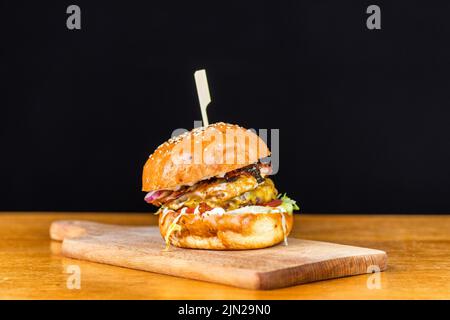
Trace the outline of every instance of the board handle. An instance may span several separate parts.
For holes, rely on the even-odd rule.
[[[62,241],[65,239],[69,239],[81,237],[89,235],[97,235],[102,234],[106,231],[112,230],[117,228],[117,226],[111,225],[107,225],[99,223],[87,221],[69,220],[60,220],[52,222],[50,229],[50,239],[58,241]]]
[[[77,221],[62,220],[60,221],[55,221],[51,223],[50,230],[50,238],[53,240],[62,241],[66,238],[74,238],[83,236],[87,234],[85,227]]]

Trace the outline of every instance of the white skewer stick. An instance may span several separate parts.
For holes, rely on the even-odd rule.
[[[209,124],[207,113],[207,108],[211,100],[208,84],[206,75],[206,71],[203,69],[201,70],[197,70],[194,74],[198,96],[199,100],[203,124],[206,128]]]

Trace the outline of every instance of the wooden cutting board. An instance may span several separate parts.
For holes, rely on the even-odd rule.
[[[231,251],[219,251],[184,249],[172,247],[164,252],[165,244],[156,226],[123,226],[103,224],[85,221],[57,221],[52,223],[49,234],[53,240],[62,240],[62,254],[68,257],[135,269],[218,283],[251,289],[271,289],[295,285],[314,281],[367,273],[376,270],[385,271],[387,264],[387,254],[379,250],[322,242],[289,238],[289,245],[285,246],[281,244],[270,248],[255,250]]]

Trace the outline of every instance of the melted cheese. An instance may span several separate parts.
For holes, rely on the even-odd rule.
[[[166,206],[174,210],[177,210],[182,207],[188,207],[193,208],[203,202],[212,207],[226,207],[225,202],[230,201],[248,192],[257,189],[262,189],[257,196],[261,198],[261,202],[267,202],[274,198],[277,194],[272,181],[268,179],[260,186],[253,176],[243,175],[232,181],[227,181],[224,179],[220,179],[216,181],[203,183],[201,182],[191,190],[189,190],[179,197],[164,204]],[[241,199],[240,202],[235,204],[235,208],[238,204],[242,204],[245,199]]]

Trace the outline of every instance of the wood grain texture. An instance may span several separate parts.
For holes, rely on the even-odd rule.
[[[164,242],[157,227],[134,227],[103,224],[86,221],[66,220],[53,222],[50,229],[51,238],[55,240],[63,240],[62,254],[68,257],[170,275],[224,284],[244,288],[259,290],[273,289],[321,280],[367,273],[371,266],[376,266],[377,270],[386,270],[387,257],[384,251],[344,245],[291,238],[288,246],[280,245],[257,250],[223,251],[185,249],[173,247],[166,251]]]
[[[61,256],[61,243],[49,239],[49,228],[52,221],[66,219],[89,220],[106,223],[142,226],[158,224],[155,216],[149,214],[45,213],[1,213],[0,218],[0,298],[5,299],[450,299],[450,216],[416,215],[297,215],[292,237],[376,248],[386,251],[389,257],[388,271],[380,273],[380,287],[374,290],[367,286],[373,275],[367,274],[316,282],[285,288],[265,291],[244,289],[206,282],[193,280],[72,259]],[[67,289],[68,267],[77,265],[81,271],[81,288],[77,290]]]

